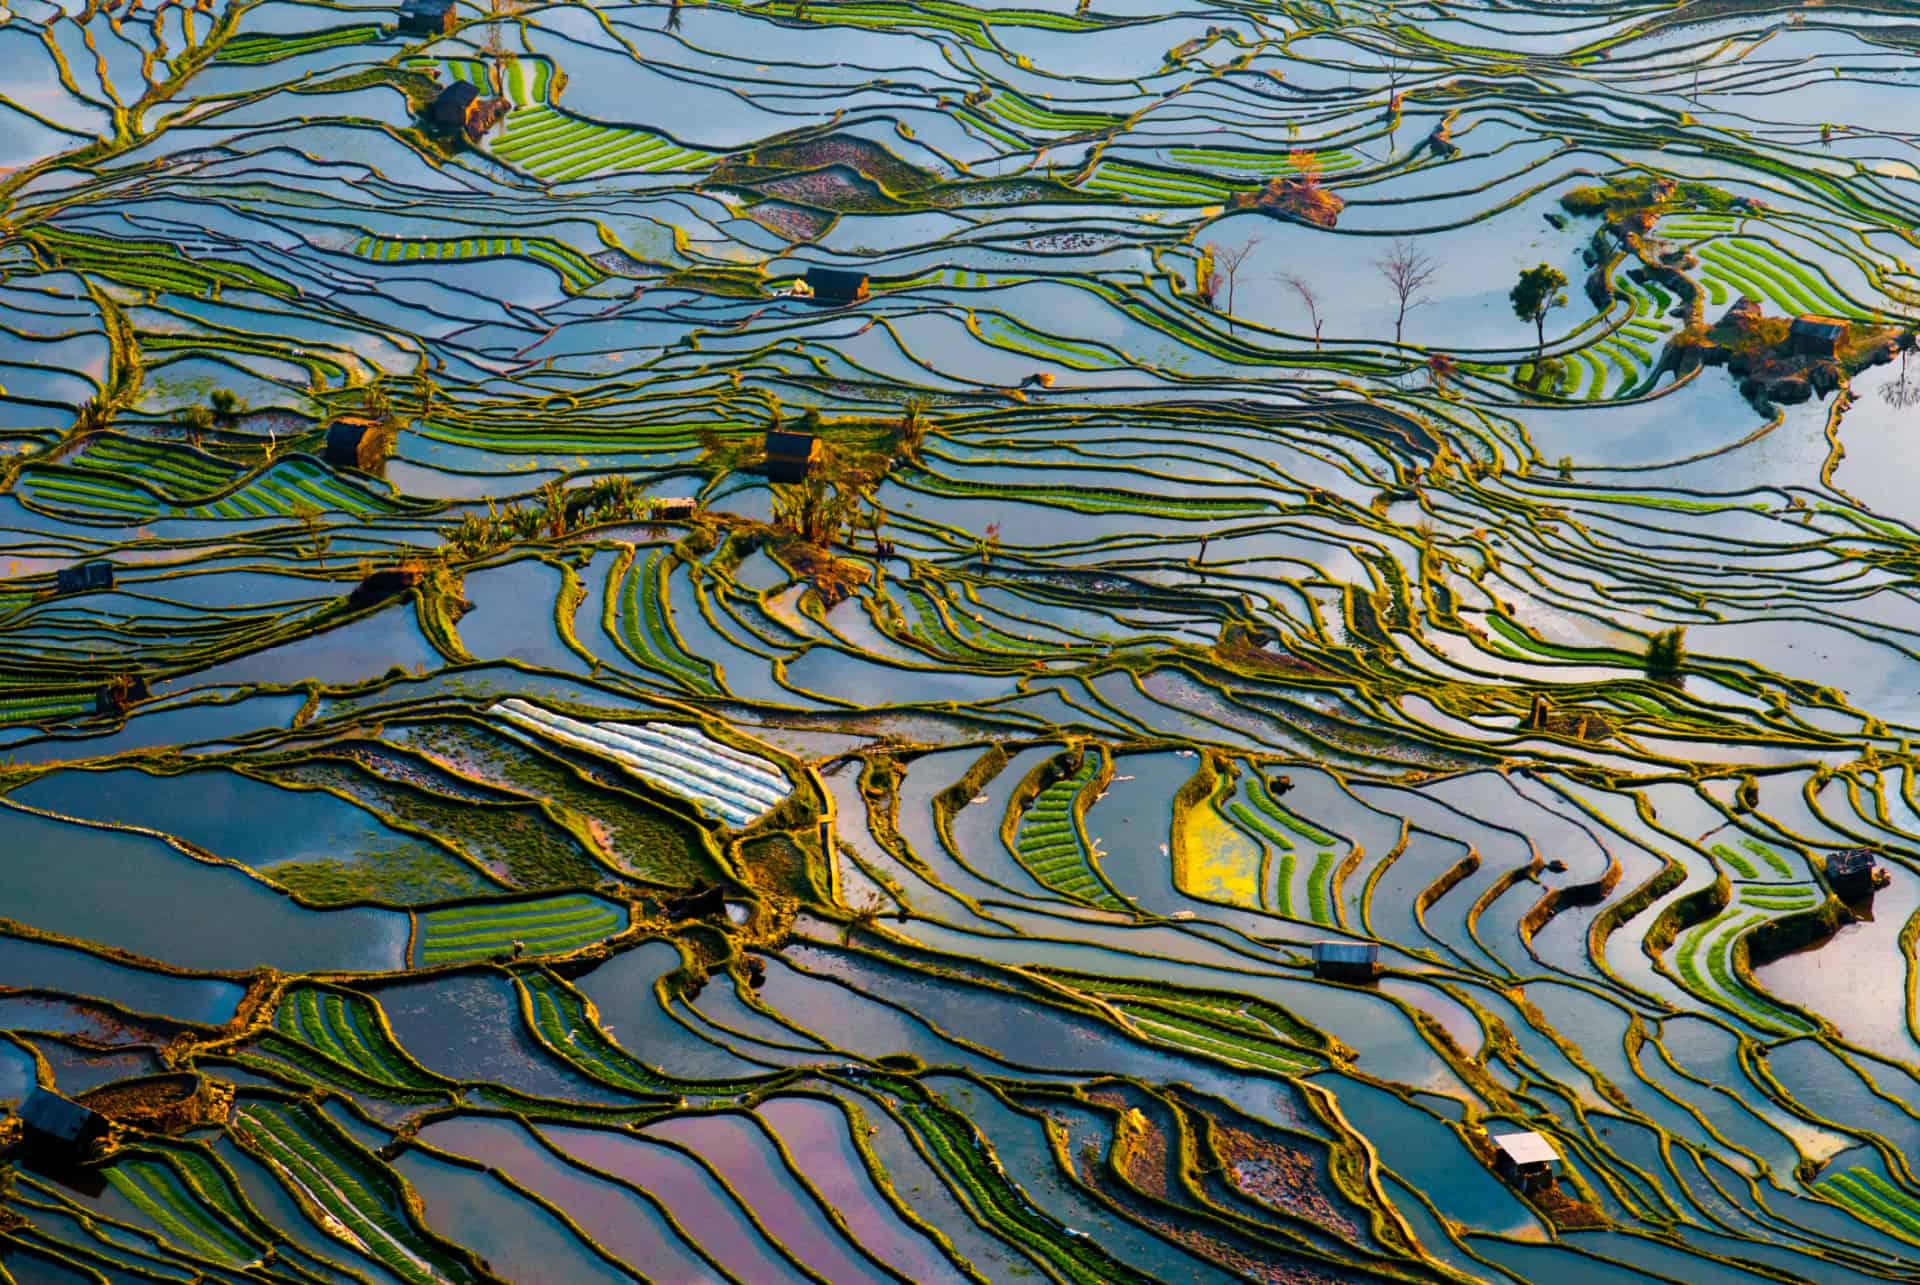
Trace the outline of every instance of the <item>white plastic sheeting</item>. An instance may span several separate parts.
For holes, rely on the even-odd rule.
[[[594,723],[570,718],[513,697],[495,704],[490,711],[533,734],[609,759],[648,783],[693,803],[730,826],[742,826],[766,814],[792,791],[783,772],[768,760],[738,751],[689,726],[659,722],[642,724]]]

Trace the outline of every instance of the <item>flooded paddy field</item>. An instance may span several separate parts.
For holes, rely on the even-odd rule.
[[[902,1],[4,0],[0,49],[0,1282],[1157,1282],[1920,1280],[1920,463],[1920,14],[1880,0],[1199,4]]]

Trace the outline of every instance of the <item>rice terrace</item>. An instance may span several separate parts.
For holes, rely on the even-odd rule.
[[[496,1282],[1551,1282],[1920,1281],[1920,7],[1911,0],[1267,0],[644,0],[0,0],[0,1281],[474,1285]]]

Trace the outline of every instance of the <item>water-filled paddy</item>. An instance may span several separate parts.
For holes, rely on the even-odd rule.
[[[1907,1279],[1920,1270],[1915,965],[1920,544],[1905,442],[1920,415],[1910,20],[1851,0],[1778,10],[1316,7],[1225,14],[1153,5],[467,5],[442,30],[398,30],[394,8],[271,0],[111,14],[21,0],[0,25],[0,1109],[38,1085],[81,1096],[121,1126],[98,1193],[0,1158],[0,1274],[25,1279],[548,1280],[1590,1280]],[[1530,1131],[1559,1158],[1551,1185],[1504,1178],[1494,1138]],[[450,128],[428,109],[456,81],[483,105]]]

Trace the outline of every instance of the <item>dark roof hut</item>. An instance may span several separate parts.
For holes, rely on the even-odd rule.
[[[1802,315],[1794,320],[1790,329],[1790,343],[1795,354],[1823,358],[1836,358],[1849,335],[1849,322],[1835,318],[1815,315]]]
[[[27,1150],[38,1158],[70,1164],[89,1158],[94,1143],[106,1135],[109,1125],[105,1118],[56,1092],[36,1086],[21,1105],[19,1113],[24,1129],[24,1142]]]
[[[397,30],[406,33],[432,35],[449,33],[457,23],[453,0],[402,0],[398,13]]]
[[[388,454],[389,439],[381,427],[370,420],[356,417],[336,419],[328,428],[325,449],[325,460],[331,465],[371,472],[377,470]]]
[[[59,593],[73,593],[99,589],[112,589],[115,582],[114,564],[104,561],[93,561],[59,569],[56,574],[56,585]]]
[[[1826,874],[1837,892],[1848,893],[1869,891],[1890,881],[1878,864],[1876,852],[1867,848],[1851,848],[1828,853],[1824,862]]]
[[[428,111],[429,118],[433,124],[447,131],[458,130],[465,131],[470,117],[480,99],[478,87],[465,81],[456,81],[443,88]]]
[[[151,698],[151,690],[145,676],[134,671],[119,674],[95,690],[95,711],[98,716],[111,717],[123,714],[132,704]]]
[[[810,267],[803,280],[808,290],[808,297],[821,304],[842,305],[863,301],[869,297],[870,284],[868,274],[857,271],[824,267]]]
[[[767,477],[774,482],[793,483],[805,480],[820,461],[824,451],[823,443],[814,435],[809,433],[776,430],[768,430],[765,439]]]
[[[1340,980],[1371,980],[1377,971],[1380,947],[1372,942],[1320,941],[1313,944],[1313,964],[1316,977]]]

